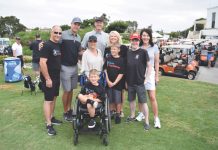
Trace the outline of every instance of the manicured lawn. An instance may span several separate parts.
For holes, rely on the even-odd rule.
[[[125,117],[120,125],[115,125],[113,119],[112,130],[109,136],[109,146],[106,147],[102,145],[99,136],[92,134],[81,134],[79,137],[79,144],[75,147],[72,141],[73,134],[72,125],[66,122],[60,126],[54,126],[58,133],[57,136],[51,137],[46,134],[42,108],[43,100],[43,94],[39,92],[37,95],[31,95],[27,89],[22,97],[21,94],[23,87],[23,83],[5,83],[2,70],[1,68],[0,85],[0,150],[12,150],[16,149],[21,150],[29,149],[34,150],[44,150],[48,149],[55,150],[66,149],[81,150],[85,149],[92,150],[102,149],[123,150],[121,149],[130,150],[132,149],[137,150],[159,150],[157,149],[164,150],[186,150],[188,149],[193,150],[218,149],[218,85],[170,77],[162,77],[157,90],[157,95],[159,106],[159,111],[162,127],[160,130],[153,128],[153,121],[152,112],[150,108],[150,123],[152,127],[148,133],[143,130],[142,122],[136,122],[128,124],[123,121],[129,113],[129,107],[127,101],[125,107]],[[57,100],[55,115],[58,118],[62,118],[63,109],[60,95]],[[75,91],[78,93],[79,89]]]

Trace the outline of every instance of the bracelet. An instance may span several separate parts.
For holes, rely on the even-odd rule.
[[[46,81],[51,80],[49,77],[47,80],[46,78]]]

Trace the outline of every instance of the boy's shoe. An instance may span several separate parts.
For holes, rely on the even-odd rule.
[[[54,117],[52,117],[51,120],[52,125],[61,125],[63,122],[59,120],[58,120]]]
[[[139,112],[137,117],[136,118],[137,121],[143,121],[141,120],[145,119],[145,117],[143,113],[141,112]]]
[[[87,103],[91,104],[94,108],[97,108],[98,104],[99,103],[90,99],[87,99]]]
[[[112,119],[114,119],[115,115],[115,111],[114,110],[110,111],[111,120]]]
[[[147,131],[150,129],[150,125],[146,123],[144,125],[144,130]]]
[[[158,129],[162,128],[161,127],[160,120],[157,116],[154,121],[154,127]]]
[[[120,116],[122,119],[124,116],[124,112],[122,110]]]
[[[88,128],[94,128],[96,124],[95,120],[93,119],[91,119],[88,125]]]
[[[121,122],[121,118],[119,114],[116,114],[115,120],[115,124],[120,124]]]
[[[94,101],[93,106],[95,108],[97,108],[98,104],[98,102]]]
[[[52,136],[57,134],[56,133],[56,132],[54,128],[53,129],[53,125],[47,125],[46,127],[48,135]]]
[[[64,120],[68,122],[72,122],[72,115],[69,115],[69,112],[67,112],[63,114],[63,116]]]
[[[132,122],[136,120],[134,116],[132,119],[129,115],[126,120],[126,123]]]
[[[73,110],[71,109],[69,110],[67,111],[69,112],[67,112],[70,118],[71,117],[72,117]]]

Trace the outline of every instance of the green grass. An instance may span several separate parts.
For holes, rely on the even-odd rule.
[[[109,146],[106,147],[102,145],[99,136],[92,134],[81,134],[79,137],[79,144],[75,147],[72,141],[73,134],[72,125],[66,122],[60,126],[54,126],[58,133],[57,136],[51,137],[46,134],[42,107],[43,101],[43,94],[38,92],[36,96],[31,94],[27,89],[22,97],[21,94],[23,83],[4,83],[3,72],[1,68],[0,85],[0,150],[12,150],[17,149],[21,150],[30,149],[32,150],[45,149],[57,150],[62,149],[96,150],[100,149],[121,150],[123,149],[128,150],[134,149],[139,150],[143,150],[147,149],[152,150],[175,150],[173,149],[182,150],[203,150],[207,149],[214,150],[218,148],[218,93],[218,86],[214,84],[209,84],[201,82],[187,80],[178,78],[166,77],[162,77],[158,86],[157,93],[157,97],[159,106],[159,110],[162,126],[160,130],[153,128],[153,114],[150,108],[150,121],[152,128],[148,133],[143,130],[142,122],[136,122],[128,124],[123,122],[118,125],[112,124],[112,130],[109,136]],[[60,95],[57,100],[55,113],[57,118],[62,118],[63,109]],[[129,107],[126,100],[125,109],[125,115],[129,115]]]

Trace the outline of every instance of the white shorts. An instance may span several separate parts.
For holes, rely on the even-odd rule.
[[[152,69],[150,77],[146,83],[145,84],[145,89],[148,90],[155,90],[156,89],[155,80],[155,73],[154,69]]]

